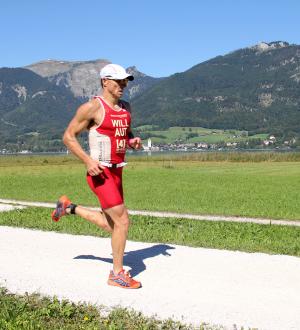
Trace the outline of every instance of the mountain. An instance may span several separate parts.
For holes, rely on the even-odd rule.
[[[91,61],[63,61],[51,60],[43,61],[26,66],[25,68],[30,70],[54,83],[58,86],[62,86],[67,88],[72,92],[74,96],[84,99],[88,99],[95,95],[99,95],[101,90],[99,74],[102,67],[112,62],[102,59]],[[134,81],[130,83],[123,98],[130,100],[139,95],[162,79],[160,78],[154,78],[146,75],[138,71],[136,67],[132,66],[127,69],[130,73],[134,75],[135,79]]]
[[[232,52],[223,56],[220,56],[199,64],[184,72],[175,74],[159,82],[139,96],[132,100],[132,104],[134,116],[134,125],[155,124],[161,127],[180,126],[201,126],[209,128],[228,128],[246,130],[256,132],[270,132],[282,134],[288,132],[300,134],[300,45],[291,45],[286,42],[279,41],[269,43],[263,42],[257,45]]]
[[[140,72],[133,66],[126,69],[136,77],[134,81],[130,83],[124,96],[131,101],[133,112],[133,127],[149,124],[164,128],[175,126],[197,126],[212,128],[245,130],[251,133],[265,133],[291,137],[300,136],[300,46],[279,41],[268,43],[264,42],[220,56],[199,64],[186,71],[164,78],[154,78]],[[51,150],[58,150],[62,148],[61,137],[63,131],[79,105],[93,95],[100,93],[99,70],[110,61],[106,60],[84,61],[73,62],[48,60],[29,65],[25,68],[0,68],[0,148],[9,148],[14,151],[34,146],[34,151]]]
[[[125,91],[124,96],[124,98],[130,101],[142,94],[156,84],[165,79],[166,78],[155,78],[147,75],[137,70],[136,66],[132,66],[128,68],[127,67],[127,71],[134,76],[134,80],[128,84],[128,86]]]
[[[62,147],[61,138],[63,131],[75,112],[78,106],[92,96],[100,93],[100,85],[99,72],[101,68],[109,62],[105,60],[73,62],[47,60],[22,68],[0,68],[0,148],[7,148],[15,150],[24,149],[30,145],[35,145],[35,151],[54,150]],[[135,76],[135,80],[128,85],[124,98],[130,99],[142,93],[162,79],[150,77],[140,72],[134,66],[126,69]]]
[[[80,103],[67,88],[55,84],[29,70],[21,68],[0,68],[0,145],[2,148],[15,145],[23,145],[30,141],[39,144],[46,141],[53,141],[48,143],[49,148],[54,143],[55,139],[61,139],[61,135],[67,123],[72,117],[76,109]]]

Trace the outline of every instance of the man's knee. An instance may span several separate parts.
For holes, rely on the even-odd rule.
[[[127,214],[126,216],[122,216],[120,220],[120,225],[128,229],[130,225],[130,220]]]
[[[119,221],[120,225],[125,226],[123,227],[129,228],[130,224],[130,221],[128,213],[126,208],[124,206],[124,209],[121,215],[117,221]]]
[[[125,206],[122,204],[105,210],[105,214],[106,212],[110,217],[116,226],[121,226],[125,228],[129,228],[130,224],[130,220],[129,217],[128,212]]]

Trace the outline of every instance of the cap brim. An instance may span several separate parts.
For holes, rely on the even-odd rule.
[[[134,76],[130,75],[125,75],[127,76],[121,76],[123,77],[119,76],[120,77],[112,76],[104,76],[102,77],[100,76],[101,79],[118,80],[127,79],[130,81],[133,81],[134,80]]]

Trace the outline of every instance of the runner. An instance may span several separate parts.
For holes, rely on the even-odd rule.
[[[122,171],[125,164],[125,155],[127,147],[141,149],[141,138],[133,136],[130,126],[131,122],[130,104],[120,99],[127,84],[134,79],[124,68],[116,64],[108,64],[100,71],[100,78],[102,89],[102,96],[96,96],[88,102],[81,105],[64,133],[63,141],[69,150],[85,163],[87,170],[87,181],[90,188],[97,195],[103,211],[93,211],[72,203],[67,196],[61,196],[58,201],[56,209],[52,212],[52,219],[58,222],[63,215],[75,214],[111,233],[111,243],[113,254],[113,268],[110,272],[108,279],[109,285],[132,289],[141,287],[141,283],[135,280],[123,268],[123,258],[130,222],[127,210],[124,204],[122,181]],[[90,152],[89,156],[82,148],[77,139],[77,135],[84,130],[89,130],[89,142]]]

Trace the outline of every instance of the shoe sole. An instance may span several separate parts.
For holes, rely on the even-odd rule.
[[[134,286],[123,286],[119,284],[112,280],[108,280],[107,283],[109,285],[119,287],[125,289],[137,289],[142,287],[141,283],[139,283]]]
[[[62,204],[64,208],[66,208],[66,204],[71,204],[71,201],[66,197],[68,196],[61,196],[57,203],[57,204],[60,203]],[[64,214],[60,217],[55,216],[56,210],[56,209],[52,211],[51,216],[51,217],[54,222],[58,222],[60,219]]]

